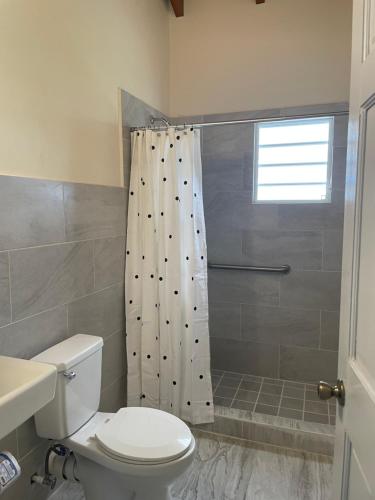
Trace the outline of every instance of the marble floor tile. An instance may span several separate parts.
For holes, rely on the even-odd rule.
[[[330,487],[331,460],[327,459],[321,459],[311,454],[294,452],[264,445],[255,445],[231,438],[209,436],[202,433],[197,435],[198,448],[194,463],[189,473],[175,484],[173,490],[173,500],[328,500]]]
[[[257,445],[239,440],[210,435],[203,432],[196,432],[197,444],[197,452],[193,463],[189,471],[175,483],[172,489],[172,500],[329,500],[332,461],[316,455],[263,445]],[[50,500],[86,500],[80,485],[66,483],[50,497]]]
[[[66,482],[61,485],[61,487],[54,491],[54,492],[49,498],[49,500],[86,500],[81,485],[79,484],[68,482]]]

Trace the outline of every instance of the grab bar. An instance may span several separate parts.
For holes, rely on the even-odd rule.
[[[208,268],[219,269],[234,270],[255,271],[264,272],[281,273],[286,274],[291,271],[291,267],[288,265],[284,265],[276,267],[274,266],[254,266],[236,265],[216,264],[208,263]]]

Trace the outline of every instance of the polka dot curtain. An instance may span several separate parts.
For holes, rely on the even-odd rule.
[[[192,128],[181,130],[170,128],[166,131],[145,130],[132,132],[132,162],[129,201],[126,260],[126,318],[128,373],[128,406],[142,406],[163,409],[193,424],[213,422],[213,407],[209,347],[206,246],[204,213],[203,209],[200,140],[200,131]]]

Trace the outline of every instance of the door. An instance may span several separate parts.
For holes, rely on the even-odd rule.
[[[362,500],[375,499],[375,0],[353,0],[353,23],[351,83],[346,200],[345,211],[343,273],[341,304],[339,362],[339,378],[344,380],[346,396],[345,406],[338,406],[334,471],[334,487],[333,500]]]

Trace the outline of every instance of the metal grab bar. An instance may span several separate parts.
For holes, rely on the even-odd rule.
[[[216,264],[208,263],[209,268],[217,269],[236,270],[253,271],[264,272],[281,273],[286,274],[291,271],[291,267],[288,265],[284,265],[276,267],[274,266],[254,266],[236,265]]]

